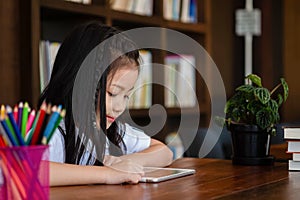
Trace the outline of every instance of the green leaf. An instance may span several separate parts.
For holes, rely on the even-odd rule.
[[[241,91],[249,93],[253,92],[254,88],[252,85],[243,85],[239,86],[237,89],[236,87],[236,91]]]
[[[258,76],[254,74],[250,74],[245,78],[251,80],[253,83],[260,87],[262,87],[261,78]]]
[[[268,89],[264,88],[255,88],[254,93],[255,96],[259,99],[262,104],[266,104],[270,99],[270,93]]]
[[[289,90],[288,85],[284,78],[279,79],[281,80],[281,84],[283,85],[284,93],[284,103],[286,101],[289,93]]]
[[[272,111],[274,112],[278,112],[279,105],[278,104],[275,100],[271,99],[269,102],[269,106]]]
[[[283,98],[281,94],[278,94],[278,96],[277,100],[278,106],[282,106],[281,105],[283,102]]]
[[[257,112],[256,116],[256,120],[257,124],[260,128],[264,130],[265,129],[271,125],[273,120],[273,116],[271,110],[269,109],[264,109]]]
[[[230,112],[232,105],[232,101],[230,100],[228,100],[225,105],[224,112],[226,114]]]
[[[231,116],[234,120],[235,121],[239,122],[241,117],[243,114],[243,109],[236,107],[237,108],[233,108],[231,114]]]

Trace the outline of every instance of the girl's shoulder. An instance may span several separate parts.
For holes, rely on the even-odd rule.
[[[124,133],[123,138],[124,143],[126,146],[126,150],[125,154],[128,154],[132,153],[139,152],[149,147],[151,142],[151,137],[147,135],[144,131],[138,128],[132,126],[126,123],[121,125]]]

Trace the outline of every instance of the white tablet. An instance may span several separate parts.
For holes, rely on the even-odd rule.
[[[195,170],[193,169],[172,168],[164,168],[148,167],[144,167],[144,170],[145,174],[140,181],[141,182],[152,182],[154,183],[168,180],[181,177],[184,176],[190,175],[195,173]]]

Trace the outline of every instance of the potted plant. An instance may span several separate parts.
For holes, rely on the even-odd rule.
[[[276,86],[271,91],[264,87],[263,86],[260,77],[254,74],[251,74],[246,77],[246,83],[236,88],[235,93],[226,103],[225,110],[226,117],[225,118],[225,124],[227,128],[231,133],[233,152],[232,160],[233,164],[256,165],[264,165],[273,164],[274,158],[269,155],[270,143],[270,136],[276,134],[276,125],[280,119],[279,108],[286,100],[288,96],[288,86],[284,78],[280,78],[280,83]]]

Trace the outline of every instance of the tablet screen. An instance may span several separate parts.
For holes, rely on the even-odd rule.
[[[144,167],[144,170],[145,174],[142,178],[140,182],[158,182],[176,178],[192,174],[196,173],[194,169],[189,169],[171,168],[162,168],[148,167]]]

